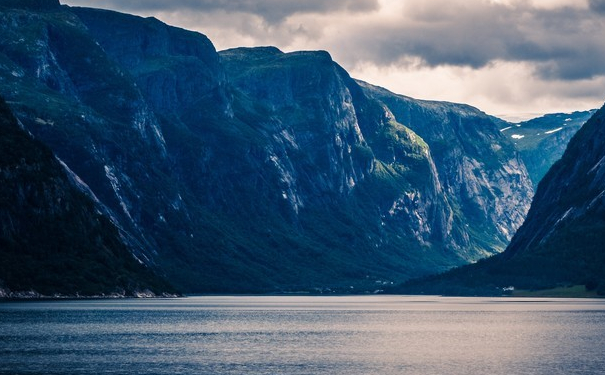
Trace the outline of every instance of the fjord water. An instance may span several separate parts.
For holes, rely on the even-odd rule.
[[[582,299],[445,298],[441,297],[389,296],[304,297],[298,296],[213,296],[177,299],[41,301],[0,303],[0,374],[507,374],[605,374],[605,301]]]

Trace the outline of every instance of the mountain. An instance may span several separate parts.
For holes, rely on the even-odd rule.
[[[128,239],[132,250],[142,262],[186,292],[359,291],[373,291],[390,282],[442,271],[499,251],[520,224],[531,200],[532,186],[513,146],[485,114],[469,106],[408,100],[354,80],[324,51],[284,53],[273,47],[232,49],[218,53],[205,35],[169,26],[153,18],[144,18],[103,10],[61,6],[53,2],[31,1],[21,6],[2,0],[0,6],[0,91],[26,129],[47,146],[90,188],[102,210]],[[447,142],[457,146],[447,151]]]
[[[555,163],[542,180],[539,185],[526,220],[503,253],[469,266],[463,267],[442,275],[408,283],[399,291],[416,292],[464,294],[469,293],[502,293],[502,287],[512,286],[523,289],[543,289],[569,285],[584,285],[587,290],[596,290],[598,294],[605,295],[605,253],[603,245],[605,241],[605,167],[605,108],[600,108],[573,137],[561,159]]]
[[[501,131],[514,142],[526,166],[534,187],[537,188],[538,184],[549,169],[563,154],[567,145],[573,136],[596,111],[597,110],[581,111],[570,113],[561,113],[549,114],[520,123],[503,125]]]
[[[0,97],[0,258],[0,297],[6,297],[48,295],[131,295],[170,292],[174,289],[154,274],[132,256],[131,250],[120,232],[107,217],[97,210],[95,202],[84,192],[86,188],[53,154],[45,145],[35,140],[20,127],[4,100]]]

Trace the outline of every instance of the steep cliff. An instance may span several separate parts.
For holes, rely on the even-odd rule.
[[[99,211],[92,199],[83,192],[83,185],[78,188],[78,182],[44,144],[35,140],[20,127],[2,98],[0,98],[0,259],[0,297],[70,295],[99,295],[103,294],[130,295],[153,291],[157,293],[169,292],[173,289],[134,258],[122,235],[112,222]]]
[[[240,48],[221,52],[228,78],[235,87],[234,104],[235,116],[258,128],[270,142],[263,150],[278,174],[281,189],[278,193],[290,209],[294,222],[301,222],[304,233],[330,241],[344,241],[348,250],[371,257],[365,262],[370,270],[372,262],[398,268],[407,273],[425,272],[428,267],[442,268],[464,261],[456,251],[458,247],[452,234],[452,210],[444,196],[428,147],[420,137],[396,121],[385,106],[365,96],[355,81],[324,52],[298,52],[285,54],[274,48]],[[334,228],[330,239],[325,228]]]

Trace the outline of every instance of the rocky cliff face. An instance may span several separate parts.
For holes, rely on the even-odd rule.
[[[98,10],[63,7],[40,11],[3,7],[0,22],[3,38],[0,42],[0,90],[24,125],[38,139],[46,143],[90,189],[100,209],[117,223],[143,262],[163,272],[187,292],[249,292],[322,288],[341,291],[374,290],[394,280],[438,272],[498,250],[524,214],[527,183],[524,169],[490,122],[472,108],[441,103],[400,102],[403,98],[358,84],[324,52],[283,53],[275,48],[237,49],[217,53],[204,35],[166,26],[159,21]],[[464,141],[476,137],[477,143]]]
[[[444,196],[428,147],[420,137],[396,121],[387,107],[366,96],[356,82],[324,52],[299,52],[286,54],[274,48],[242,48],[220,52],[228,77],[238,91],[234,101],[237,118],[264,118],[263,131],[271,142],[266,149],[268,159],[272,161],[282,183],[282,195],[297,215],[303,208],[313,211],[321,207],[340,205],[359,205],[359,210],[371,224],[368,228],[382,227],[376,234],[368,230],[369,246],[404,253],[410,246],[404,246],[398,251],[391,248],[390,236],[380,232],[391,231],[416,243],[413,247],[446,248],[451,250],[458,248],[452,233],[452,210]],[[448,256],[457,257],[457,252],[451,251]],[[369,186],[379,187],[380,191],[373,191]]]
[[[306,204],[328,203],[349,195],[356,185],[372,171],[373,164],[361,150],[369,148],[360,129],[354,101],[347,84],[350,79],[347,74],[339,69],[326,52],[300,52],[288,54],[270,48],[227,50],[221,54],[232,83],[239,89],[235,102],[237,114],[244,121],[248,121],[251,114],[264,122],[262,132],[269,141],[265,151],[283,184],[283,192],[295,212]]]
[[[122,296],[152,290],[158,293],[172,291],[169,286],[136,260],[127,241],[110,220],[97,210],[92,199],[83,192],[85,188],[54,156],[48,148],[21,129],[4,101],[0,97],[0,257],[0,297],[52,295],[91,295],[112,294]]]
[[[476,109],[469,106],[451,103],[422,101],[395,94],[381,88],[362,83],[367,93],[382,102],[390,108],[398,122],[404,124],[424,139],[430,147],[441,183],[449,201],[455,209],[455,225],[460,228],[462,249],[466,252],[469,260],[502,251],[512,236],[523,222],[531,201],[533,194],[529,177],[523,162],[510,141],[500,134],[498,126],[493,119]]]

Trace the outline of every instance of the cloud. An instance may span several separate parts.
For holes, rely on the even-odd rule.
[[[431,67],[445,65],[481,68],[495,61],[528,61],[536,64],[536,72],[546,78],[579,79],[605,74],[605,46],[602,40],[605,28],[600,12],[605,12],[605,0],[534,0],[360,0],[145,0],[66,0],[70,3],[114,9],[142,14],[153,14],[170,23],[176,23],[206,33],[221,48],[234,47],[223,42],[224,39],[249,41],[251,45],[276,44],[283,49],[296,46],[328,49],[346,64],[369,62],[385,65],[412,60]]]
[[[467,67],[450,67],[446,66],[432,67],[425,66],[406,69],[396,66],[382,67],[365,63],[352,70],[351,74],[374,84],[388,88],[392,91],[421,99],[451,101],[469,103],[492,115],[514,117],[521,120],[536,117],[543,113],[566,112],[596,108],[601,106],[605,97],[605,77],[575,81],[571,85],[569,81],[559,80],[544,80],[534,74],[532,65],[528,63],[499,61],[479,69]]]
[[[589,6],[592,11],[597,13],[601,13],[605,14],[605,0],[589,0]]]
[[[126,2],[115,0],[96,0],[93,5],[149,14],[160,14],[160,18],[170,23],[179,23],[207,34],[219,49],[245,45],[261,45],[272,44],[284,49],[327,49],[345,66],[369,62],[381,66],[396,64],[407,66],[411,63],[428,67],[453,66],[483,68],[496,61],[531,62],[536,74],[546,79],[576,80],[605,75],[605,23],[600,13],[605,13],[605,0],[440,0],[330,0],[171,0],[134,0]],[[93,4],[93,0],[71,0],[75,2]]]
[[[184,12],[182,11],[205,13],[220,12],[249,14],[258,16],[270,24],[276,24],[296,14],[333,12],[337,11],[358,12],[366,12],[376,10],[378,6],[378,0],[306,0],[302,1],[298,0],[169,0],[131,0],[127,1],[117,0],[85,0],[73,2],[82,5],[112,9],[119,9],[138,12]]]
[[[449,2],[408,0],[406,4],[406,13],[398,22],[369,24],[349,34],[350,41],[346,41],[348,48],[343,51],[343,58],[350,64],[361,62],[373,62],[379,65],[399,64],[411,59],[429,67],[435,67],[444,65],[482,68],[496,61],[520,61],[534,63],[537,74],[545,78],[566,79],[571,80],[589,78],[605,74],[605,24],[600,16],[584,8],[563,7],[552,9],[536,8],[526,1],[506,4],[484,1],[471,2],[458,0]]]

